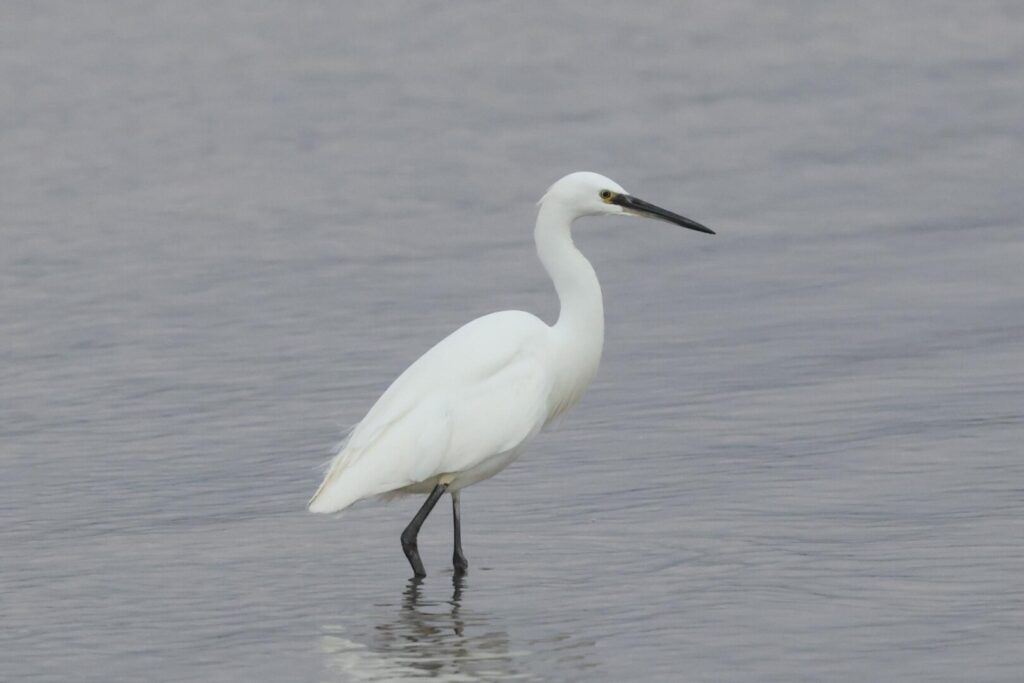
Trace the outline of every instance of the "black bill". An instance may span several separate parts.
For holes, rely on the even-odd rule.
[[[642,216],[660,219],[689,229],[708,234],[716,235],[714,231],[690,219],[642,200],[626,194],[617,194],[609,202],[622,206],[627,212]]]

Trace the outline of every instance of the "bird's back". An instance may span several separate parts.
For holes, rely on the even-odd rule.
[[[394,381],[355,428],[331,464],[308,508],[314,512],[336,512],[361,499],[404,489],[443,475],[466,471],[492,457],[518,447],[537,432],[550,416],[550,393],[555,380],[551,373],[551,328],[531,314],[519,311],[504,311],[477,318],[457,330],[422,355]]]

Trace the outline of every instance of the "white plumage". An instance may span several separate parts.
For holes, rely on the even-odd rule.
[[[541,200],[535,232],[538,255],[554,283],[562,308],[557,322],[550,326],[528,312],[502,311],[470,321],[427,351],[391,384],[353,431],[331,463],[322,483],[308,504],[310,512],[337,512],[366,497],[405,493],[434,492],[403,536],[403,545],[417,575],[424,573],[415,548],[415,537],[422,520],[444,490],[453,494],[458,515],[458,490],[495,474],[514,460],[544,426],[579,400],[597,371],[603,345],[604,325],[601,289],[591,265],[573,244],[570,228],[578,217],[601,214],[629,214],[660,218],[703,232],[712,232],[690,220],[631,197],[618,184],[598,174],[584,172],[567,175],[552,186]],[[456,525],[456,568],[462,554]]]
[[[520,311],[507,311],[484,316],[463,326],[429,350],[394,381],[355,429],[332,463],[309,508],[312,512],[331,512],[343,509],[359,499],[387,493],[429,491],[446,474],[452,491],[494,474],[496,463],[536,434],[550,416],[547,406],[554,380],[549,371],[547,326],[534,316]]]

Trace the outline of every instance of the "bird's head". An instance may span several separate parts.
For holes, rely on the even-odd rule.
[[[621,214],[663,220],[687,228],[709,234],[716,234],[712,230],[692,220],[635,197],[611,179],[593,172],[576,172],[565,176],[554,183],[540,201],[541,205],[551,202],[557,202],[577,217],[590,215]]]

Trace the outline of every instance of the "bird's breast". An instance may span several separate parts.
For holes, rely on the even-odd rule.
[[[557,356],[554,365],[557,369],[552,388],[548,423],[558,417],[575,405],[582,397],[593,381],[599,367],[603,346],[603,336],[560,340],[555,349]]]

